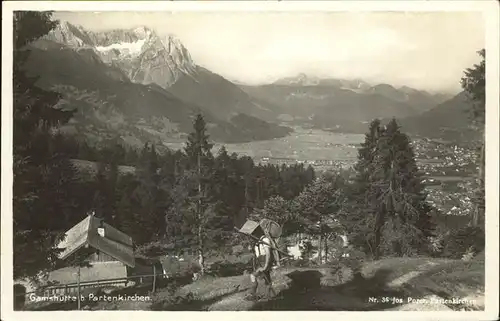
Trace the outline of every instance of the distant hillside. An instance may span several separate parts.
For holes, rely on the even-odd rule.
[[[478,132],[472,126],[471,111],[472,107],[472,103],[468,100],[465,91],[461,93],[430,110],[422,114],[405,118],[398,120],[403,130],[406,131],[428,137],[435,137],[455,140],[458,139],[474,139],[478,138]]]
[[[386,84],[371,85],[361,80],[323,79],[308,77],[304,74],[294,77],[281,79],[272,84],[256,86],[240,85],[242,89],[255,99],[266,104],[267,108],[273,111],[276,117],[287,122],[311,126],[318,128],[352,132],[363,132],[366,127],[365,123],[370,121],[374,118],[384,118],[393,117],[402,118],[421,114],[441,103],[448,97],[443,94],[432,94],[407,87],[397,89],[390,85]]]
[[[184,101],[200,106],[204,106],[208,110],[222,120],[232,121],[232,118],[239,114],[245,114],[249,116],[258,117],[265,120],[273,120],[272,116],[273,112],[269,107],[264,104],[260,104],[256,101],[240,88],[222,77],[202,67],[196,66],[195,71],[189,75],[184,75],[172,85],[167,90],[172,93]]]

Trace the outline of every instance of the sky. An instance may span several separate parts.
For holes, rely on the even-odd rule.
[[[189,51],[195,63],[236,82],[251,84],[269,83],[284,77],[290,77],[303,73],[307,75],[324,78],[362,79],[372,83],[387,83],[397,87],[405,85],[413,88],[435,92],[439,91],[455,93],[460,91],[460,80],[464,70],[480,60],[476,52],[485,46],[484,21],[480,13],[466,12],[382,12],[375,13],[347,12],[272,13],[258,12],[177,12],[55,12],[54,17],[94,31],[147,26],[163,37],[173,33]]]

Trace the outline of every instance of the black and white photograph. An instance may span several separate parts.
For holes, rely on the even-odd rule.
[[[409,10],[340,6],[335,10],[306,10],[285,1],[256,5],[253,10],[216,8],[207,1],[194,11],[197,1],[114,3],[86,2],[52,2],[44,6],[4,3],[3,26],[10,25],[10,34],[2,38],[2,80],[2,120],[2,309],[14,313],[49,311],[351,311],[447,312],[466,319],[479,320],[473,313],[498,311],[498,260],[498,41],[487,37],[498,22],[498,3],[492,1],[462,2],[469,5],[432,10],[429,1],[415,1]]]

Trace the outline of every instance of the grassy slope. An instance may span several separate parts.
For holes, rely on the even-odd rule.
[[[283,268],[274,272],[274,287],[279,296],[269,300],[264,300],[254,303],[243,299],[250,286],[249,279],[247,275],[220,278],[208,277],[182,287],[175,293],[184,299],[172,300],[172,292],[162,289],[154,295],[153,304],[147,309],[160,310],[228,310],[232,311],[245,310],[329,310],[333,311],[348,310],[448,310],[471,309],[475,310],[484,308],[484,257],[478,257],[470,262],[452,260],[425,258],[394,258],[364,263],[359,274],[354,276],[347,268],[337,271],[333,268]],[[467,298],[476,300],[476,306],[453,305],[438,303],[407,303],[407,297],[420,298]],[[394,297],[402,299],[402,303],[393,302],[381,303],[384,297]],[[376,298],[379,302],[369,302],[368,297]],[[264,288],[258,290],[263,294]]]
[[[346,311],[395,310],[417,311],[476,310],[484,309],[484,255],[480,255],[469,262],[454,260],[427,258],[391,258],[378,261],[365,262],[360,269],[360,273],[354,275],[349,268],[328,267],[302,268],[283,267],[273,272],[273,286],[278,295],[272,299],[255,302],[243,300],[250,286],[249,276],[245,275],[226,277],[215,277],[207,276],[195,282],[175,288],[171,287],[160,288],[153,294],[151,302],[100,302],[89,309],[94,310],[185,310],[197,311],[210,310],[232,311],[255,310],[313,310]],[[465,298],[476,301],[474,305],[454,304],[445,304],[438,302],[416,303],[407,301],[408,297],[419,299],[440,299]],[[147,295],[150,288],[131,288],[122,291]],[[403,302],[383,302],[385,298],[398,298]],[[259,287],[259,294],[264,295],[265,287]],[[375,298],[379,302],[369,302],[370,297]]]

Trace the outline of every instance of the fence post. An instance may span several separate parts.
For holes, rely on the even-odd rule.
[[[78,310],[80,310],[81,306],[81,299],[80,282],[80,264],[78,265],[77,280],[77,287],[78,305]]]
[[[152,290],[153,294],[155,292],[156,278],[156,266],[157,265],[153,264],[153,286]]]

